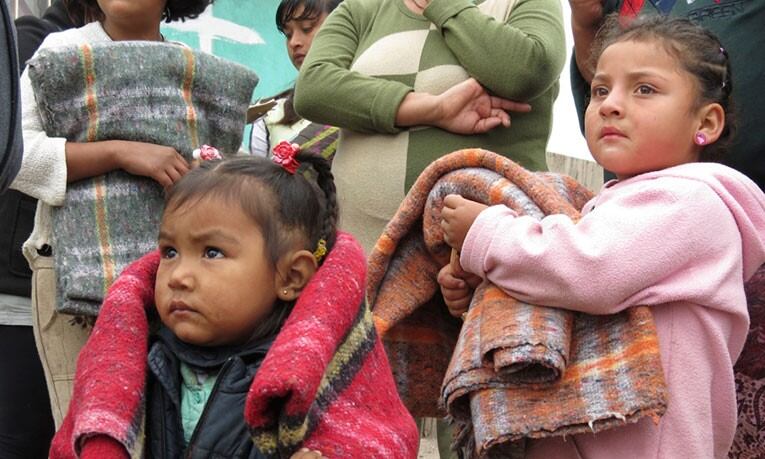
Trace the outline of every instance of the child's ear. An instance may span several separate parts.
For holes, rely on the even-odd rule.
[[[725,126],[725,111],[719,103],[711,103],[703,106],[699,109],[699,127],[697,131],[705,135],[708,144],[716,142],[720,136]]]
[[[318,268],[317,262],[313,254],[307,250],[298,250],[289,253],[281,258],[277,264],[277,270],[275,279],[276,296],[283,301],[294,301],[300,294]]]

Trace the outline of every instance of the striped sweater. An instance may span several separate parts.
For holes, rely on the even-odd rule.
[[[558,92],[558,77],[566,59],[561,8],[558,0],[517,0],[504,24],[475,7],[471,0],[433,0],[421,16],[410,12],[401,0],[345,0],[322,26],[303,65],[296,85],[295,106],[300,115],[313,121],[342,127],[340,141],[333,165],[341,208],[341,227],[359,237],[365,249],[369,250],[419,174],[430,162],[447,153],[461,148],[480,147],[506,155],[532,170],[545,170],[545,149],[551,127],[553,102]],[[512,115],[511,128],[498,127],[485,134],[469,136],[455,134],[433,127],[420,127],[404,130],[395,127],[395,115],[402,100],[410,90],[438,94],[465,80],[472,75],[492,93],[508,99],[529,102],[533,108],[530,113]]]

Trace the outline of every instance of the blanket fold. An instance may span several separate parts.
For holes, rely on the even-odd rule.
[[[322,451],[326,456],[335,458],[377,457],[416,458],[418,436],[415,424],[398,397],[385,354],[372,322],[371,315],[363,300],[365,265],[362,249],[350,235],[340,233],[335,246],[303,292],[253,380],[244,412],[255,446],[268,457],[287,457],[301,446]],[[63,424],[52,441],[51,458],[73,458],[82,441],[93,435],[106,435],[120,442],[133,457],[141,456],[148,333],[147,308],[153,308],[154,281],[159,260],[159,252],[153,252],[127,267],[110,289],[91,336],[78,358],[73,398]]]
[[[41,50],[29,63],[29,74],[46,134],[51,137],[62,137],[74,142],[93,142],[107,140],[137,141],[173,147],[189,161],[193,150],[203,144],[214,145],[226,154],[236,154],[241,144],[247,107],[258,79],[255,73],[240,65],[178,44],[137,41],[61,47]],[[135,176],[122,171],[114,171],[103,175],[69,184],[63,206],[53,209],[53,228],[52,242],[57,280],[57,307],[60,312],[95,316],[107,289],[125,266],[154,248],[163,202],[163,188],[151,178]]]
[[[379,330],[390,356],[401,397],[417,417],[439,415],[437,401],[461,425],[460,446],[466,446],[473,455],[480,457],[508,454],[517,440],[603,430],[647,416],[657,418],[666,410],[666,391],[651,310],[642,306],[609,316],[593,316],[560,309],[524,304],[485,281],[475,292],[463,325],[450,319],[437,291],[436,272],[448,262],[450,250],[444,241],[439,219],[444,196],[454,193],[489,205],[504,204],[520,213],[538,218],[558,212],[578,220],[578,210],[590,199],[591,193],[571,178],[549,173],[531,173],[508,159],[485,150],[471,149],[448,154],[430,165],[417,180],[370,255],[367,295]],[[439,388],[427,379],[438,377]]]

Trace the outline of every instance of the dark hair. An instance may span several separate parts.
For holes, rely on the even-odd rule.
[[[727,52],[715,34],[685,18],[670,18],[654,15],[640,17],[628,25],[624,25],[616,14],[608,16],[595,39],[592,65],[596,63],[605,49],[612,44],[627,41],[656,41],[681,64],[682,68],[695,78],[699,92],[697,107],[710,103],[719,103],[725,112],[725,123],[722,133],[717,141],[704,147],[700,156],[700,161],[719,161],[725,154],[735,132],[735,123],[732,97],[732,75],[730,61]]]
[[[285,34],[284,29],[287,23],[292,20],[298,21],[314,19],[323,14],[329,14],[340,4],[342,0],[282,0],[277,8],[275,18],[276,26],[280,33]],[[284,114],[277,124],[291,125],[300,120],[301,118],[294,109],[294,88],[290,88],[273,97],[278,98],[286,97],[284,108]],[[303,9],[300,15],[296,15],[297,11],[301,5]]]
[[[168,22],[189,19],[198,17],[214,0],[167,0],[162,19]],[[103,19],[104,15],[96,0],[65,0],[65,5],[71,17],[84,17],[87,22],[99,21]]]
[[[168,191],[165,198],[165,212],[189,206],[207,198],[218,198],[240,205],[242,209],[262,230],[268,258],[273,265],[297,243],[302,243],[304,249],[314,252],[321,239],[325,241],[328,253],[336,242],[338,210],[334,180],[329,163],[322,157],[301,152],[296,158],[301,164],[299,171],[292,175],[279,165],[265,158],[252,156],[202,162],[200,166],[190,171]],[[294,306],[294,302],[279,302],[270,316],[258,326],[255,335],[262,338],[278,331]],[[305,170],[309,164],[314,171]],[[306,177],[313,176],[315,180]]]

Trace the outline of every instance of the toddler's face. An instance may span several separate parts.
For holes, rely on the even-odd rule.
[[[216,198],[203,198],[199,202],[166,211],[160,227],[159,246],[162,255],[156,279],[155,302],[162,322],[182,341],[195,345],[212,346],[242,344],[249,340],[257,324],[270,314],[277,297],[274,267],[269,262],[261,229],[237,206]]]
[[[585,134],[588,145],[596,161],[622,179],[646,172],[653,171],[697,160],[699,151],[693,142],[694,135],[699,126],[698,111],[694,109],[697,92],[696,82],[689,73],[681,69],[680,63],[655,41],[626,41],[612,44],[601,54],[591,86],[591,101],[585,114]]]

